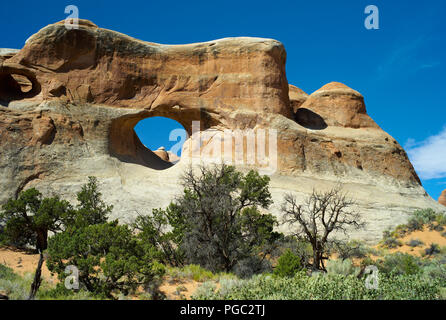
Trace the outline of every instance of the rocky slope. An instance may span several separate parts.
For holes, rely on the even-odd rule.
[[[446,190],[444,190],[440,196],[438,200],[439,203],[445,206],[446,206]]]
[[[62,22],[47,26],[31,37],[21,51],[5,50],[0,52],[0,203],[29,187],[37,187],[48,194],[58,192],[70,200],[89,175],[98,176],[106,200],[115,205],[114,216],[128,222],[138,213],[149,213],[151,208],[165,206],[181,189],[178,185],[178,177],[194,155],[193,121],[199,121],[200,128],[207,136],[207,142],[199,145],[200,156],[211,154],[219,133],[241,129],[277,131],[277,138],[266,144],[270,147],[277,146],[277,170],[271,171],[272,194],[275,202],[271,210],[278,215],[283,193],[292,192],[302,199],[315,188],[326,189],[341,182],[348,193],[357,200],[358,206],[368,223],[366,229],[352,235],[370,241],[380,239],[383,229],[405,222],[407,215],[416,208],[432,207],[439,210],[443,208],[426,194],[403,148],[368,116],[362,94],[339,83],[330,83],[310,95],[288,84],[285,73],[286,51],[281,43],[272,39],[249,38],[230,38],[188,45],[164,45],[140,41],[116,32],[99,28],[89,21],[81,20],[79,29],[67,30]],[[164,116],[179,121],[192,137],[184,147],[182,160],[175,167],[167,160],[164,150],[148,150],[139,140],[133,129],[140,120],[154,116]],[[275,155],[268,150],[262,157],[238,164],[241,169],[275,163]],[[235,140],[235,146],[228,158],[236,159],[250,147]]]

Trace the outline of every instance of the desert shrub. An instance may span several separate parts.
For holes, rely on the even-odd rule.
[[[316,277],[308,277],[305,272],[299,272],[292,278],[284,278],[259,275],[243,282],[229,290],[222,291],[218,290],[201,290],[193,298],[198,299],[239,300],[345,300],[368,300],[372,299],[387,300],[428,300],[440,298],[440,288],[445,284],[438,280],[427,279],[419,274],[409,275],[392,275],[380,274],[378,290],[368,290],[365,286],[365,281],[354,276],[334,275],[320,275]]]
[[[439,280],[446,282],[446,265],[438,262],[436,261],[432,261],[434,262],[429,263],[422,268],[422,271],[424,275],[430,279]]]
[[[446,237],[446,232],[442,232],[444,233],[441,233],[441,236]]]
[[[152,248],[135,237],[127,225],[120,225],[116,222],[93,225],[59,233],[50,238],[48,249],[48,259],[47,263],[49,270],[58,274],[59,278],[63,283],[66,276],[65,267],[72,265],[77,267],[79,271],[79,282],[82,287],[96,295],[102,295],[113,300],[120,293],[127,295],[133,292],[140,286],[146,288],[150,287],[151,283],[163,274],[164,269],[154,258]]]
[[[429,231],[436,231],[440,232],[444,230],[444,227],[435,222],[431,222],[427,224]]]
[[[411,240],[407,242],[407,245],[411,247],[416,247],[420,246],[424,244],[421,240],[417,239],[411,239]]]
[[[296,273],[302,269],[302,266],[300,257],[295,254],[289,249],[288,249],[279,257],[277,265],[274,269],[274,275],[281,277],[293,277]]]
[[[391,234],[393,237],[398,238],[404,237],[410,230],[409,229],[407,225],[408,224],[401,224],[403,225],[398,225]]]
[[[38,296],[38,300],[101,300],[106,298],[102,296],[96,296],[90,292],[83,290],[78,290],[76,291],[67,289],[63,283],[59,283],[56,287],[48,289],[43,288],[39,291]]]
[[[438,244],[432,243],[429,247],[425,249],[425,255],[430,256],[435,255],[441,252],[440,248]]]
[[[177,267],[171,268],[173,267],[168,267],[165,273],[173,278],[185,278],[201,282],[213,279],[216,277],[211,271],[205,269],[198,265],[191,265],[187,265],[181,268]]]
[[[215,283],[216,282],[210,281],[206,281],[208,282],[204,282],[201,286],[199,286],[192,297],[192,299],[199,299],[199,297],[202,297],[204,299],[209,299],[213,297],[215,293],[215,291],[217,287]]]
[[[285,236],[276,242],[277,245],[275,249],[271,254],[271,258],[278,259],[282,255],[289,249],[295,256],[299,257],[300,263],[302,268],[311,268],[311,261],[313,254],[312,246],[308,241],[300,240],[293,236]]]
[[[346,259],[344,260],[332,260],[328,261],[327,266],[327,273],[330,275],[343,275],[347,276],[349,275],[358,276],[360,272],[360,268],[354,266],[351,260],[350,259]]]
[[[417,210],[412,214],[412,218],[416,219],[420,221],[424,224],[427,224],[431,222],[435,221],[436,218],[438,214],[432,209],[430,208],[428,209]]]
[[[374,261],[373,259],[369,257],[366,257],[361,260],[360,265],[361,270],[365,269],[367,266],[376,265],[375,259]]]
[[[0,290],[4,292],[10,300],[27,300],[29,296],[29,289],[32,282],[33,275],[29,273],[24,276],[19,276],[14,274],[13,276],[9,275],[8,278],[0,278]]]
[[[232,292],[237,289],[243,287],[247,280],[235,279],[221,279],[219,283],[218,296],[226,296],[230,297]],[[206,282],[199,286],[198,288],[192,296],[191,298],[195,300],[199,299],[200,300],[204,300],[213,299],[215,296],[217,287],[214,282]],[[256,277],[258,276],[253,276]]]
[[[423,230],[424,226],[424,222],[421,220],[413,217],[411,218],[410,218],[407,224],[408,230],[411,232],[416,231]]]
[[[221,280],[220,281],[219,294],[224,295],[230,294],[231,292],[237,288],[239,288],[244,285],[245,280],[235,279],[223,279]]]
[[[366,257],[370,252],[371,251],[363,242],[355,240],[347,242],[338,242],[334,244],[333,251],[337,254],[339,259],[344,260],[348,259],[355,258],[361,259]]]
[[[445,214],[440,213],[436,215],[435,220],[439,226],[445,226],[446,224],[446,214]]]
[[[17,277],[12,269],[2,264],[0,264],[0,279],[8,279],[6,280],[14,279]]]
[[[388,274],[407,275],[411,275],[416,274],[420,272],[420,265],[419,267],[420,262],[417,258],[411,255],[404,253],[396,252],[398,253],[391,254],[384,257],[384,259],[378,261],[377,266],[381,272]]]
[[[231,273],[222,272],[216,273],[209,271],[198,265],[187,265],[183,267],[172,267],[166,266],[166,275],[174,279],[188,279],[200,282],[210,281],[211,280],[218,281],[222,279],[234,279],[236,278],[235,274]]]
[[[432,231],[433,229],[434,231],[435,226],[434,222],[438,220],[438,219],[442,220],[440,216],[442,215],[437,213],[434,210],[429,208],[430,209],[417,210],[411,215],[407,224],[406,224],[408,231],[412,232],[414,231],[423,230],[424,225],[428,225]]]
[[[191,264],[193,265],[188,265],[183,268],[183,269],[185,273],[190,275],[191,279],[195,281],[202,281],[209,280],[214,278],[214,274],[210,271],[205,269],[198,265],[195,265]]]
[[[402,246],[402,242],[394,237],[389,235],[385,234],[383,240],[381,241],[381,245],[384,247],[392,249],[392,248],[396,248]]]
[[[239,277],[244,279],[249,278],[256,274],[263,273],[269,273],[273,271],[271,263],[268,259],[265,259],[264,255],[252,255],[239,260],[233,269],[233,273]]]

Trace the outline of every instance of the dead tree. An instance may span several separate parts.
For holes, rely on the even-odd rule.
[[[303,204],[299,204],[295,197],[290,194],[285,195],[282,207],[282,211],[284,215],[283,223],[290,225],[293,235],[299,239],[311,243],[313,251],[313,269],[326,271],[324,263],[324,260],[328,259],[327,253],[330,242],[329,236],[334,231],[342,232],[347,235],[348,228],[353,229],[358,229],[363,228],[365,224],[361,220],[360,214],[354,210],[355,202],[347,197],[341,190],[341,186],[338,186],[327,192],[319,192],[314,189],[312,193]]]

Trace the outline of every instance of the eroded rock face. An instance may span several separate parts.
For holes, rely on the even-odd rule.
[[[438,202],[444,206],[446,206],[446,190],[444,190],[440,196],[438,200]]]
[[[301,106],[307,99],[309,95],[303,91],[303,90],[292,85],[289,85],[289,93],[290,107],[292,108],[294,115]]]
[[[189,45],[162,45],[137,40],[119,33],[99,28],[91,22],[81,20],[79,30],[66,30],[62,22],[47,26],[31,37],[21,51],[0,51],[0,146],[0,203],[29,187],[37,187],[48,194],[57,193],[71,199],[90,175],[97,176],[101,182],[106,200],[114,205],[114,216],[126,222],[139,213],[149,213],[151,208],[164,207],[182,189],[177,183],[190,155],[187,142],[184,147],[182,160],[174,166],[177,156],[166,150],[149,150],[138,139],[133,127],[142,119],[154,116],[165,116],[180,122],[192,136],[194,120],[204,133],[210,133],[210,139],[200,148],[205,151],[217,137],[213,133],[239,129],[277,130],[277,169],[271,177],[271,189],[275,203],[271,209],[277,216],[284,193],[293,192],[303,199],[313,188],[326,189],[341,182],[348,193],[357,200],[359,209],[369,223],[367,229],[352,235],[371,241],[379,239],[384,229],[405,222],[407,215],[417,208],[441,206],[427,196],[403,148],[368,116],[362,95],[340,83],[331,83],[309,95],[296,87],[288,85],[285,72],[286,53],[283,45],[276,40],[253,38],[230,38]],[[14,73],[26,77],[32,89],[24,93],[23,84],[14,80]],[[252,165],[239,165],[240,169],[258,166],[257,162]],[[246,152],[247,145],[240,143],[241,150]]]

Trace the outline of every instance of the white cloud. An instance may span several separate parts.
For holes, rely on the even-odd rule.
[[[421,179],[426,179],[426,180],[446,177],[446,126],[439,134],[429,137],[423,141],[418,143],[411,139],[408,140],[405,146],[410,159]]]

